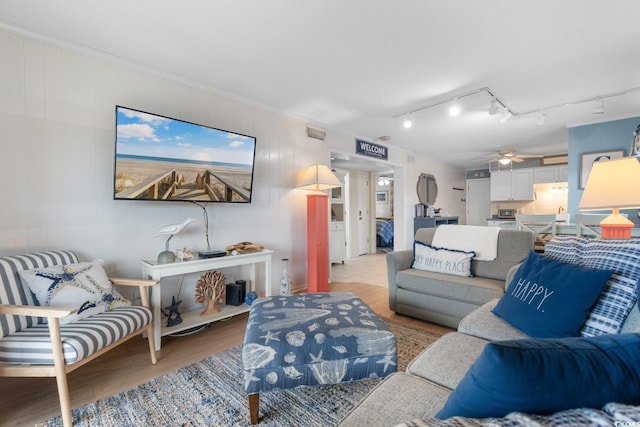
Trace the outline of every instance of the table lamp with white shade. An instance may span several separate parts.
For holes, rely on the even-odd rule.
[[[321,191],[339,187],[343,185],[327,165],[315,164],[308,168],[296,187],[298,189],[313,191],[307,197],[307,287],[307,292],[328,292],[329,247],[328,239],[329,217],[328,194]]]
[[[602,238],[631,238],[631,229],[636,225],[621,213],[619,209],[635,209],[640,208],[640,159],[636,157],[625,157],[627,158],[595,162],[589,175],[579,206],[579,210],[612,210],[612,214],[599,223],[602,231]]]

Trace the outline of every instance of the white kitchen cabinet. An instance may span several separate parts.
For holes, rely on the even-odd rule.
[[[346,250],[345,227],[343,221],[334,221],[330,223],[330,244],[329,253],[330,263],[337,263],[342,262],[343,264],[346,257]]]
[[[526,200],[534,200],[533,179],[533,169],[529,168],[524,168],[505,171],[491,171],[491,201]]]
[[[563,165],[559,166],[550,166],[535,168],[533,169],[534,173],[534,183],[546,183],[563,182],[567,182],[568,178],[568,169],[567,165]]]

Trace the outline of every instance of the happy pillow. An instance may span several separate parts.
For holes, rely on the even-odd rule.
[[[38,305],[49,307],[57,307],[73,308],[77,311],[60,319],[60,323],[63,324],[109,310],[119,306],[128,306],[132,304],[117,292],[108,278],[99,259],[94,261],[25,270],[19,272],[21,278],[31,291]]]
[[[416,240],[414,243],[414,260],[411,267],[420,270],[467,277],[471,277],[471,263],[476,252],[467,252],[434,247]]]
[[[603,288],[612,274],[612,270],[599,270],[562,262],[546,258],[530,250],[527,257],[517,271],[509,287],[492,312],[533,338],[556,338],[577,336],[591,308],[597,300]]]
[[[589,338],[531,339],[490,342],[449,397],[444,406],[434,417],[441,419],[457,416],[477,418],[492,417],[503,417],[512,412],[520,412],[544,415],[572,408],[600,408],[610,402],[637,404],[640,400],[640,340],[640,334],[619,334]]]

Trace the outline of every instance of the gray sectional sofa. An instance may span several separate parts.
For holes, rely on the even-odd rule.
[[[502,296],[505,290],[505,279],[510,269],[526,257],[534,242],[532,233],[525,231],[501,230],[498,236],[497,258],[492,261],[472,260],[472,271],[475,277],[463,277],[411,268],[413,257],[413,250],[403,250],[387,254],[387,265],[390,309],[395,312],[450,327],[455,328],[466,315],[489,301]],[[436,228],[421,228],[416,231],[415,240],[431,245]]]
[[[405,372],[398,372],[386,378],[341,422],[340,427],[410,426],[484,426],[557,425],[640,425],[640,403],[637,390],[640,383],[640,371],[626,372],[625,386],[616,388],[635,395],[635,402],[611,403],[592,409],[581,407],[566,409],[550,414],[534,415],[515,412],[501,418],[467,418],[456,416],[442,420],[434,418],[460,383],[470,379],[468,371],[478,372],[477,362],[488,345],[495,346],[533,342],[537,345],[555,340],[541,339],[535,340],[492,312],[499,300],[494,299],[473,311],[462,319],[455,332],[447,333],[426,349],[411,362]],[[640,280],[640,239],[628,244],[621,243],[618,252],[610,258],[619,258],[619,262],[608,260],[601,249],[595,249],[588,253],[587,247],[593,240],[568,236],[558,236],[554,244],[555,260],[582,263],[582,256],[588,264],[595,258],[615,272],[592,307],[585,324],[610,288],[620,285],[611,282],[615,276],[617,281],[626,280],[627,291],[622,311],[629,310],[628,314],[623,314],[624,321],[618,334],[604,335],[595,338],[624,337],[640,340],[640,314],[636,297]],[[559,380],[543,369],[528,373],[529,383],[536,382],[542,388],[539,394],[551,393]],[[608,387],[605,377],[604,385],[598,384],[596,379],[591,379],[587,386],[570,385],[571,394],[586,394]],[[505,282],[506,292],[511,293],[509,285],[514,277],[519,274],[517,264],[508,273]],[[469,399],[481,404],[491,401],[480,393]],[[575,337],[572,342],[582,343],[594,337]],[[512,378],[516,384],[519,380],[517,372]],[[632,358],[637,359],[637,353],[632,353]],[[506,369],[503,364],[497,370]],[[582,284],[574,283],[570,286],[578,286]],[[613,357],[609,363],[615,364]],[[618,272],[619,267],[626,271]],[[571,361],[574,365],[582,363]],[[537,398],[532,394],[531,399]]]

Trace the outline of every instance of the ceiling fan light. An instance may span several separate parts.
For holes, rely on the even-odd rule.
[[[508,165],[511,161],[511,159],[507,157],[503,157],[499,159],[498,162],[503,165]]]

